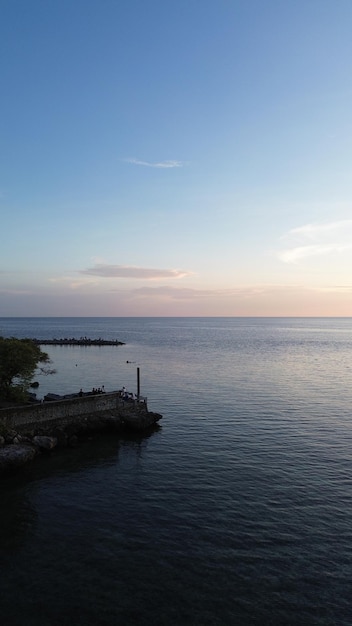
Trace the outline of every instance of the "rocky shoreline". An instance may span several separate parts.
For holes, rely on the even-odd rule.
[[[46,427],[42,423],[41,428],[12,429],[3,427],[0,437],[0,475],[8,473],[24,466],[40,454],[49,453],[58,447],[74,447],[88,435],[104,431],[119,435],[132,431],[141,433],[158,427],[158,423],[162,416],[157,413],[150,412],[136,413],[132,412],[123,416],[110,411],[105,414],[86,416],[64,427],[56,427],[52,424]]]

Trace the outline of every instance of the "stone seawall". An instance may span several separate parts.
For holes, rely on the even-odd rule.
[[[145,402],[129,402],[122,400],[118,393],[105,393],[86,397],[47,402],[40,404],[34,404],[29,406],[15,407],[0,410],[0,421],[5,427],[21,431],[28,429],[54,426],[61,426],[72,425],[75,421],[79,422],[80,418],[94,415],[99,416],[110,412],[118,417],[128,417],[134,414],[140,415],[149,413]]]
[[[126,401],[121,398],[119,393],[115,392],[42,403],[19,407],[13,407],[0,410],[0,472],[22,465],[30,460],[37,454],[46,450],[50,450],[58,445],[75,445],[78,437],[87,433],[108,429],[119,432],[126,430],[141,431],[154,427],[162,416],[148,410],[146,402],[142,401]]]

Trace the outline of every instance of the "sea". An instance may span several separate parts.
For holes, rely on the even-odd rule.
[[[163,415],[159,428],[139,436],[102,435],[38,458],[14,474],[0,478],[0,613],[3,626],[252,626],[343,626],[352,625],[352,318],[22,318],[0,318],[0,336],[44,339],[81,337],[111,339],[125,342],[122,346],[42,346],[51,358],[56,374],[36,376],[39,399],[49,392],[63,394],[96,388],[137,390],[137,372],[139,368],[141,394],[148,398],[148,408]]]

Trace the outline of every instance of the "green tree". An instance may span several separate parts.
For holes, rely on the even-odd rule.
[[[0,337],[0,398],[4,400],[17,401],[24,401],[27,397],[27,392],[38,367],[40,373],[47,374],[54,373],[54,370],[49,370],[50,359],[47,353],[43,352],[35,342],[29,339],[6,338]]]

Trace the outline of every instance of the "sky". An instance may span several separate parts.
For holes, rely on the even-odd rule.
[[[0,316],[352,316],[352,0],[0,0],[0,207],[1,223],[0,268]]]

